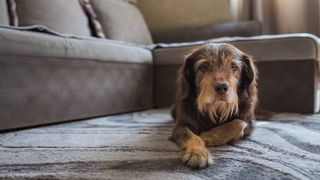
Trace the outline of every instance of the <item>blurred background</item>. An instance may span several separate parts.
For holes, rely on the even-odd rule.
[[[309,33],[320,36],[320,0],[196,0],[137,0],[136,2],[143,14],[152,33],[155,42],[189,41],[228,36],[249,36],[263,34],[305,33]],[[221,24],[219,23],[233,22],[242,23],[235,26],[235,24]],[[237,32],[230,33],[230,29],[238,29]],[[208,34],[202,37],[198,34]],[[199,33],[192,32],[197,30]],[[186,37],[190,35],[194,37]]]
[[[257,20],[262,23],[262,29],[264,34],[271,34],[294,33],[305,32],[314,34],[320,36],[320,0],[230,0],[231,18],[236,21],[247,20]]]

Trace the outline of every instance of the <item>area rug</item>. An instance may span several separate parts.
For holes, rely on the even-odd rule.
[[[201,170],[193,170],[181,164],[179,148],[172,142],[168,140],[172,126],[172,119],[167,108],[98,118],[42,127],[0,134],[0,179],[130,179],[243,179],[247,180],[252,179],[320,179],[320,115],[278,114],[259,115],[256,131],[248,138],[243,141],[233,144],[210,149],[215,162],[212,166]]]

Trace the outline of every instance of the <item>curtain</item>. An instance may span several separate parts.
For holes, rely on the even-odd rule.
[[[320,36],[320,0],[230,0],[233,20],[237,21],[248,20],[256,20],[262,23],[263,34],[270,34],[293,33],[298,33],[302,32],[311,33]]]

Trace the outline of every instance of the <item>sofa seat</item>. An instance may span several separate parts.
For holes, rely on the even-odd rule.
[[[153,66],[151,51],[144,48],[114,41],[90,39],[80,39],[60,37],[37,32],[22,31],[0,28],[0,110],[0,130],[9,129],[54,123],[123,112],[153,108],[152,73]]]
[[[161,107],[166,106],[173,103],[175,91],[175,81],[177,69],[181,66],[185,55],[189,53],[191,49],[195,48],[205,43],[211,42],[220,43],[231,43],[243,51],[251,55],[256,59],[260,74],[260,78],[258,83],[259,95],[259,103],[260,107],[269,109],[275,111],[308,113],[315,112],[319,112],[320,90],[319,76],[320,46],[320,41],[318,37],[308,34],[288,34],[284,35],[272,35],[256,36],[248,38],[242,38],[238,37],[232,38],[222,38],[205,41],[201,41],[190,43],[160,44],[155,48],[153,52],[155,68],[155,102],[156,106]]]

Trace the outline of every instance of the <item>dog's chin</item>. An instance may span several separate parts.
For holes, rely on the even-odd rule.
[[[230,99],[229,97],[225,95],[223,96],[219,96],[214,99],[210,100],[210,102],[207,98],[206,101],[201,103],[198,102],[197,105],[199,112],[203,114],[207,114],[212,120],[219,119],[220,121],[220,123],[222,123],[227,120],[227,119],[238,111],[238,105],[237,101],[233,101],[231,97]]]
[[[224,95],[221,95],[216,98],[216,102],[223,103],[229,103],[230,102],[230,98],[228,96]]]

